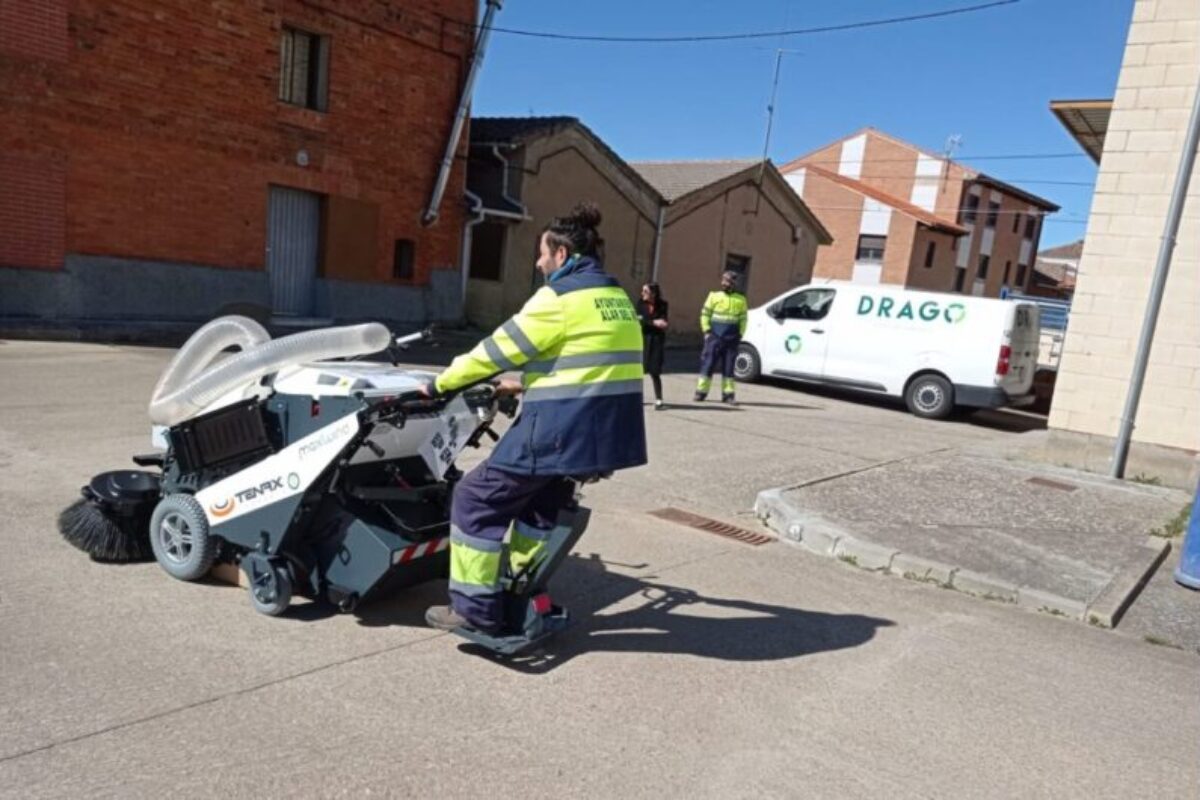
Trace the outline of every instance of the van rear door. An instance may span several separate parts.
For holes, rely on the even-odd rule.
[[[1040,330],[1040,309],[1035,303],[1013,302],[1005,326],[1005,332],[997,362],[996,374],[997,384],[1011,397],[1026,395],[1031,391],[1037,364]]]

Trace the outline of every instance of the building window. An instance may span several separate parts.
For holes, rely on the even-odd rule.
[[[929,242],[927,246],[924,262],[924,268],[932,268],[934,263],[936,248],[936,242]]]
[[[1027,267],[1023,263],[1018,266],[1015,285],[1020,288],[1025,288]]]
[[[964,288],[966,269],[961,267],[956,269],[956,273],[954,289],[955,292],[962,293]]]
[[[1024,234],[1024,238],[1031,241],[1035,238],[1035,234],[1037,225],[1037,219],[1033,214],[1027,217]]]
[[[963,211],[963,222],[974,223],[977,217],[977,212],[980,201],[978,195],[968,195],[966,199]]]
[[[279,100],[294,105],[323,112],[327,109],[328,38],[284,25],[281,34]]]
[[[1020,228],[1021,214],[1018,212],[1014,212],[1013,218],[1013,222],[1012,233],[1018,233]]]
[[[986,227],[991,228],[995,228],[997,224],[998,216],[1000,208],[1000,203],[993,201],[989,201],[988,206],[988,211],[986,221]]]
[[[979,260],[977,276],[980,280],[987,280],[990,264],[990,256],[986,255],[980,255]]]
[[[873,235],[860,235],[857,248],[856,261],[863,262],[881,263],[883,259],[886,241],[886,237]]]
[[[1012,263],[1010,259],[1010,261],[1006,261],[1003,283],[1008,286],[1011,273]]]
[[[742,293],[747,293],[751,260],[750,257],[736,254],[727,254],[725,262],[724,270],[733,272],[739,275],[735,289]]]
[[[408,239],[397,239],[394,244],[393,273],[393,278],[397,280],[411,281],[415,276],[415,245],[413,241]]]
[[[507,228],[506,224],[495,222],[482,222],[471,228],[471,246],[469,270],[469,277],[476,280],[501,281],[503,274],[503,257]]]

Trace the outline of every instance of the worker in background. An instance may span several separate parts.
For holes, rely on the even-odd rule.
[[[642,330],[629,297],[598,261],[600,211],[592,204],[581,204],[568,216],[551,221],[540,237],[537,267],[547,281],[516,314],[468,353],[461,355],[424,391],[431,396],[454,392],[510,371],[523,370],[523,382],[502,381],[500,391],[525,394],[520,416],[486,460],[456,483],[451,507],[450,606],[432,606],[425,615],[430,626],[447,630],[467,625],[485,633],[497,633],[504,621],[503,554],[506,550],[513,573],[539,558],[562,510],[573,504],[574,484],[563,477],[585,478],[647,463],[643,410]]]
[[[738,273],[726,270],[721,277],[721,289],[710,293],[706,299],[700,315],[700,322],[704,337],[700,374],[694,399],[699,402],[706,399],[711,386],[712,374],[719,368],[722,375],[722,401],[731,405],[736,402],[735,391],[734,366],[740,341],[747,327],[748,315],[748,305],[745,296],[736,290],[738,282]]]
[[[661,376],[663,369],[666,335],[669,324],[668,302],[663,298],[659,284],[655,282],[648,282],[642,286],[640,298],[636,305],[637,316],[641,324],[644,342],[643,370],[651,379],[655,397],[655,410],[663,410],[664,406]]]

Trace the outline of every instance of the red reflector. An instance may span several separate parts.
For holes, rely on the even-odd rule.
[[[550,595],[546,593],[542,593],[532,598],[532,603],[535,613],[541,615],[545,615],[550,613],[552,606]]]
[[[1004,376],[1008,374],[1010,370],[1011,355],[1012,351],[1010,345],[1001,345],[995,373],[999,376]]]
[[[320,413],[320,402],[314,399],[311,403],[310,417],[317,417]]]

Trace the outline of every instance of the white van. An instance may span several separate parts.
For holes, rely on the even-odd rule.
[[[900,287],[829,281],[796,288],[749,312],[749,323],[736,362],[735,373],[738,380],[751,381],[768,376],[844,387],[903,398],[911,412],[921,417],[944,418],[957,406],[977,408],[1026,405],[1033,402],[1032,386],[1037,362],[1039,338],[1039,309],[1034,303],[905,290]]]

